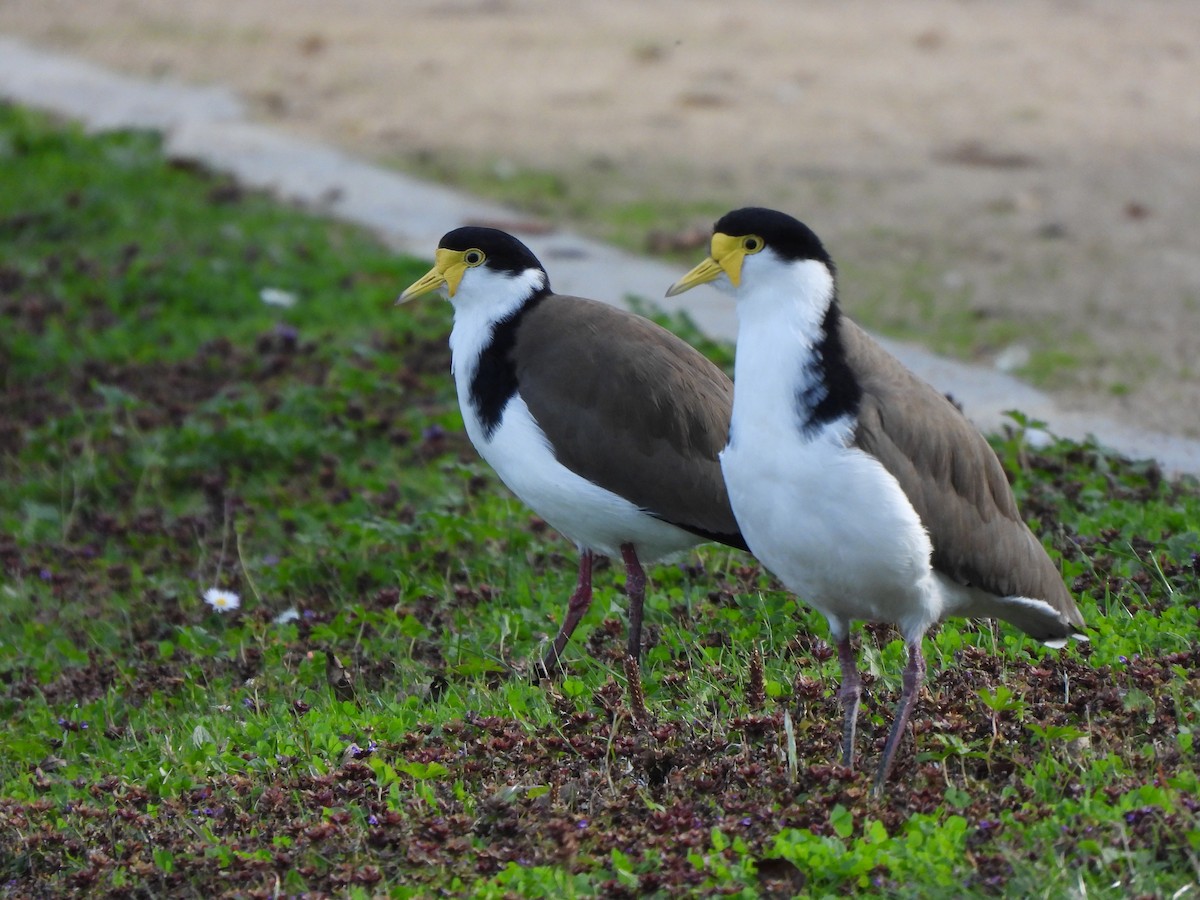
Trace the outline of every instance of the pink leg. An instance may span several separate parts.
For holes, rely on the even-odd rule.
[[[926,668],[921,649],[921,638],[917,637],[915,641],[909,644],[909,661],[903,673],[901,698],[898,704],[893,725],[884,749],[875,784],[875,792],[880,793],[891,769],[897,747],[905,730],[925,675]]]
[[[631,543],[621,544],[621,551],[627,574],[626,588],[630,604],[629,612],[628,655],[636,660],[640,660],[641,640],[646,582],[646,576],[637,556],[636,550]]]
[[[861,681],[857,668],[856,660],[848,634],[837,643],[838,656],[841,667],[841,683],[838,694],[839,699],[844,709],[843,765],[853,769],[854,763],[854,745],[856,730],[856,723],[861,694]]]
[[[541,663],[541,667],[547,675],[559,666],[562,653],[573,632],[589,607],[592,600],[592,567],[594,557],[592,551],[586,549],[581,552],[578,569],[577,585],[569,600],[566,615],[550,651],[546,654]]]

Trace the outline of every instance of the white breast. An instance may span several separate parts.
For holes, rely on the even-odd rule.
[[[607,556],[619,556],[621,544],[631,542],[637,547],[639,558],[646,562],[695,546],[701,538],[653,517],[618,495],[596,485],[568,469],[557,461],[548,442],[518,394],[510,400],[490,440],[484,438],[481,425],[460,391],[460,399],[469,437],[481,455],[515,494],[553,527],[577,545]]]
[[[738,297],[739,325],[731,442],[720,457],[733,510],[751,551],[794,592],[825,614],[838,637],[852,619],[898,623],[902,629],[925,627],[939,618],[943,610],[942,594],[930,568],[931,545],[927,533],[896,480],[873,458],[850,445],[854,422],[846,418],[829,423],[814,435],[802,435],[797,395],[814,332],[811,310],[782,308],[775,296],[760,304]]]
[[[450,339],[456,388],[466,430],[472,444],[514,494],[551,525],[578,546],[609,556],[619,556],[622,543],[633,543],[643,563],[692,547],[701,542],[699,537],[649,515],[624,498],[585,479],[559,463],[548,440],[518,393],[510,399],[489,439],[470,401],[470,387],[481,351],[490,340],[497,307],[461,301],[456,297],[455,323]]]

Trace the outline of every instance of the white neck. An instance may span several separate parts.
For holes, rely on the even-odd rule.
[[[794,436],[799,425],[797,392],[810,377],[807,367],[812,360],[815,346],[822,336],[822,323],[834,295],[834,283],[829,268],[814,260],[784,264],[774,257],[751,269],[758,260],[751,256],[747,261],[744,285],[736,290],[738,325],[731,441],[769,439],[775,435]]]
[[[544,289],[546,280],[544,272],[532,267],[516,275],[495,272],[480,267],[466,272],[454,297],[450,299],[454,309],[454,322],[449,342],[452,353],[452,368],[461,401],[465,396],[477,367],[480,354],[491,340],[495,324],[511,315],[524,304],[533,293]]]

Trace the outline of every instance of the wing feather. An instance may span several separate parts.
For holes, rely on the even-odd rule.
[[[1083,620],[1058,570],[1021,517],[1006,476],[996,454],[980,433],[946,397],[921,381],[852,322],[842,318],[843,336],[850,365],[859,374],[863,393],[855,444],[878,459],[897,480],[930,533],[934,567],[959,583],[979,588],[1001,597],[1028,597],[1045,601],[1063,616],[1063,623],[1083,628]]]
[[[717,366],[681,339],[645,318],[595,301],[558,295],[549,297],[525,315],[513,352],[519,392],[551,443],[560,462],[574,472],[627,499],[656,516],[685,529],[740,548],[745,547],[728,500],[717,456],[726,443],[732,406],[732,383]]]

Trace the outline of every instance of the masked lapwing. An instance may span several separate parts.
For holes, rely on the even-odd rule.
[[[815,234],[800,221],[777,211],[751,207],[729,213],[715,224],[710,257],[668,289],[671,296],[708,281],[735,298],[738,323],[732,420],[728,443],[720,457],[734,513],[751,551],[793,591],[827,617],[843,671],[839,697],[844,707],[843,762],[851,767],[861,684],[848,630],[852,619],[896,624],[908,647],[899,706],[877,770],[876,789],[885,782],[926,672],[920,643],[928,627],[948,616],[1001,618],[1052,647],[1083,636],[1084,620],[1053,562],[1021,517],[1001,464],[984,438],[946,397],[915,376],[838,310],[834,263]]]
[[[745,549],[726,492],[717,455],[726,442],[732,404],[732,383],[719,368],[687,343],[649,320],[596,301],[552,293],[546,270],[524,244],[505,232],[485,227],[462,227],[444,235],[431,270],[403,292],[398,303],[441,289],[453,306],[452,369],[467,434],[477,450],[515,495],[579,548],[578,580],[560,629],[541,665],[549,673],[557,664],[569,638],[591,602],[593,556],[621,557],[626,568],[629,603],[628,653],[636,659],[640,655],[645,581],[642,565],[711,540]]]

